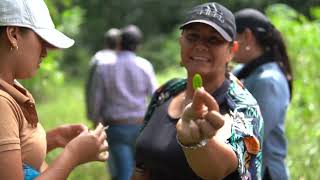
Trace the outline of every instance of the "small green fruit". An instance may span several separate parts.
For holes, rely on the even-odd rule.
[[[203,85],[201,75],[197,73],[198,74],[195,74],[192,81],[193,89],[195,90],[202,87]]]

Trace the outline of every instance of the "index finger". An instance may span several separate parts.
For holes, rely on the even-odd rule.
[[[208,111],[213,111],[211,110],[218,111],[219,111],[219,106],[214,98],[208,92],[203,89],[205,88],[199,88],[194,92],[193,101],[191,107],[195,112],[198,112],[203,110],[203,109],[205,105],[208,109]]]

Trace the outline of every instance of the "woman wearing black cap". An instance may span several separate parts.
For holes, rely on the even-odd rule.
[[[286,140],[284,130],[285,116],[292,94],[292,82],[293,78],[290,63],[285,44],[280,33],[269,21],[265,15],[254,9],[244,9],[235,13],[237,32],[237,39],[239,43],[239,49],[234,58],[234,61],[245,64],[240,68],[236,68],[235,74],[244,84],[247,89],[252,93],[259,103],[264,122],[263,167],[262,172],[264,172],[264,179],[278,179],[285,180],[289,178],[286,172],[285,159],[287,152]]]
[[[226,65],[232,58],[237,48],[235,23],[233,14],[227,9],[218,3],[206,3],[193,8],[180,28],[182,31],[180,39],[181,55],[181,64],[187,69],[187,79],[174,79],[168,82],[158,89],[152,99],[145,117],[145,126],[137,140],[136,149],[136,170],[133,176],[134,180],[170,180],[221,179],[260,179],[261,150],[263,123],[256,100],[244,89],[236,78],[230,74],[226,73]],[[201,88],[193,88],[193,78],[196,74],[200,74],[203,82],[194,84],[200,84]]]

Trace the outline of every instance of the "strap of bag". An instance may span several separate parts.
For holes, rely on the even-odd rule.
[[[155,91],[153,95],[149,105],[146,112],[144,119],[144,124],[142,129],[141,130],[146,126],[150,119],[155,109],[162,104],[172,97],[176,95],[185,89],[187,84],[186,79],[177,78],[173,78],[175,79],[172,79],[167,82]]]

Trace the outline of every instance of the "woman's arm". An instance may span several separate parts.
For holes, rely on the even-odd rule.
[[[237,157],[234,151],[225,143],[220,141],[214,137],[210,140],[209,140],[207,145],[203,147],[195,149],[191,149],[183,148],[188,163],[193,170],[196,174],[204,179],[222,179],[233,172],[237,169],[238,162]]]
[[[19,150],[12,150],[8,151],[5,151],[0,153],[0,179],[8,179],[23,180],[24,178],[22,168],[21,151]]]
[[[224,138],[218,138],[219,133],[224,133],[225,129],[222,126],[227,126],[225,122],[226,118],[219,113],[219,108],[212,96],[203,89],[199,89],[195,91],[192,104],[187,106],[184,111],[182,117],[177,124],[177,138],[182,146],[189,165],[197,175],[205,179],[222,179],[237,169],[238,161],[235,153],[230,146],[228,146],[222,139]],[[208,143],[204,146],[193,148],[188,148],[188,146],[192,146],[204,139],[208,139]],[[218,131],[222,128],[222,132]]]
[[[88,162],[93,161],[104,161],[108,158],[108,154],[104,152],[107,150],[108,145],[106,142],[106,135],[103,127],[100,123],[95,130],[90,132],[88,131],[84,131],[78,136],[71,140],[65,147],[63,151],[57,158],[36,180],[45,180],[50,179],[61,180],[65,180],[73,169],[78,165]]]
[[[21,151],[19,150],[12,150],[8,151],[2,152],[0,154],[0,179],[6,179],[23,180],[24,176],[21,155]],[[69,152],[63,152],[57,159],[50,168],[49,168],[42,174],[35,179],[40,180],[49,180],[47,179],[63,180],[67,179],[68,175],[71,171],[76,165],[76,160],[71,157],[73,156],[67,153]]]
[[[84,131],[88,131],[88,128],[85,126],[81,124],[73,124],[69,125],[63,125],[58,127],[51,130],[46,133],[47,145],[47,153],[56,148],[61,147],[65,147],[67,143]]]

